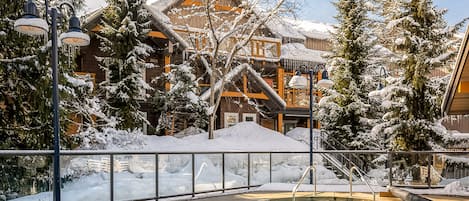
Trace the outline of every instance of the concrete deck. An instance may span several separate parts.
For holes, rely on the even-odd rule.
[[[254,200],[259,201],[267,201],[271,199],[287,198],[291,198],[291,192],[251,192],[247,193],[241,194],[214,197],[209,198],[197,199],[199,201],[221,201],[219,200],[226,201],[250,201]],[[316,196],[321,197],[349,197],[349,193],[325,192],[318,192]],[[372,193],[353,193],[353,198],[369,200],[373,199]],[[380,197],[377,193],[376,198],[377,201],[400,201],[400,199],[392,197]],[[308,196],[314,195],[310,192],[298,192],[296,195],[299,197]]]
[[[195,199],[198,201],[254,201],[252,200],[259,201],[267,201],[271,199],[286,198],[291,197],[291,192],[250,192],[248,193],[238,194],[205,198]],[[423,196],[434,201],[465,201],[469,200],[469,198],[458,197],[444,196],[429,195],[427,196]],[[348,198],[350,193],[326,192],[320,192],[315,196],[322,197],[344,197]],[[371,193],[353,193],[353,198],[368,200],[374,199]],[[377,194],[376,201],[402,201],[398,198],[392,197],[381,197]],[[310,196],[314,195],[310,192],[298,192],[297,195],[299,197],[306,196]]]

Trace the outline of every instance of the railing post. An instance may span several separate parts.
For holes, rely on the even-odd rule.
[[[388,154],[388,159],[389,175],[389,186],[393,186],[392,182],[393,180],[392,166],[393,162],[393,156],[392,151],[389,151]]]
[[[269,183],[272,183],[272,152],[269,152]]]
[[[432,154],[428,154],[427,157],[427,183],[429,190],[431,187],[431,176],[432,160]]]
[[[159,200],[159,155],[157,152],[155,155],[155,188],[156,200]]]
[[[194,153],[191,154],[192,158],[192,197],[195,197],[195,157]]]
[[[225,191],[225,187],[226,189],[225,184],[225,153],[222,153],[222,190],[224,194]]]
[[[110,200],[113,201],[114,201],[114,155],[112,154],[110,154]]]
[[[250,189],[250,181],[251,167],[250,153],[248,153],[248,168],[247,166],[248,170],[248,173],[247,178],[248,176],[247,181],[248,185],[248,189]]]

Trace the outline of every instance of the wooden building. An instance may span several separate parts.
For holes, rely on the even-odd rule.
[[[297,44],[283,43],[284,38],[275,35],[267,25],[258,31],[249,44],[250,51],[241,51],[237,56],[237,60],[243,64],[234,68],[230,74],[237,75],[225,87],[223,92],[217,91],[223,98],[217,112],[217,129],[227,127],[242,121],[254,121],[263,126],[281,132],[288,130],[292,127],[301,126],[307,127],[307,120],[309,97],[306,90],[297,90],[289,89],[286,85],[293,74],[301,66],[311,67],[325,62],[317,52],[313,52],[314,59],[309,59],[310,55],[305,58],[296,58],[290,54],[296,51]],[[170,64],[180,64],[193,52],[204,45],[204,39],[194,40],[194,36],[201,32],[204,23],[202,18],[181,21],[178,14],[174,14],[171,10],[185,8],[201,2],[195,0],[173,0],[169,1],[158,1],[151,5],[143,6],[151,15],[152,24],[149,39],[145,42],[156,50],[148,60],[158,66],[144,71],[144,76],[148,83],[156,77],[170,70]],[[94,33],[100,30],[99,23],[101,19],[102,9],[88,15],[84,25],[91,35],[91,45],[81,49],[81,53],[78,59],[78,72],[95,74],[96,84],[106,80],[106,73],[99,68],[95,56],[104,56],[99,49],[99,42]],[[159,114],[153,110],[150,103],[142,102],[142,109],[146,114],[151,126],[155,126],[158,121]],[[198,84],[202,87],[201,97],[206,100],[209,86],[208,79],[201,79]],[[225,0],[218,2],[217,9],[231,10],[232,4],[238,1]],[[306,38],[299,47],[303,51],[309,51],[304,46]],[[152,87],[168,87],[166,86],[158,86],[153,83]],[[284,51],[287,56],[281,56]],[[324,48],[324,44],[317,46]],[[204,72],[198,72],[199,76]],[[227,15],[228,18],[233,16]]]

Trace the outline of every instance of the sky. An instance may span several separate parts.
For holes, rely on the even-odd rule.
[[[299,11],[298,16],[300,19],[311,20],[319,22],[336,23],[335,17],[336,13],[335,7],[331,3],[332,0],[303,0],[303,9]],[[460,21],[464,18],[469,16],[469,10],[468,12],[469,4],[469,0],[434,0],[434,4],[439,8],[444,8],[448,9],[448,13],[444,16],[450,25],[454,24]]]
[[[331,3],[331,1],[337,1],[335,0],[298,0],[303,3],[302,8],[298,13],[298,18],[306,20],[310,20],[318,22],[336,23],[335,17],[336,13],[335,7]],[[450,26],[460,21],[464,18],[469,17],[469,0],[434,0],[435,5],[439,8],[444,8],[449,9],[445,16],[446,20],[447,20]],[[93,10],[97,8],[102,7],[106,5],[105,0],[85,0],[89,10]],[[151,3],[156,0],[146,0]]]

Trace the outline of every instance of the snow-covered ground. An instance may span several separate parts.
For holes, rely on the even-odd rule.
[[[232,127],[215,131],[215,139],[209,141],[205,133],[179,138],[168,136],[159,137],[142,135],[139,131],[132,132],[116,131],[110,128],[103,133],[93,134],[88,134],[88,142],[99,142],[99,146],[92,146],[88,143],[88,148],[100,148],[108,150],[141,150],[159,152],[205,152],[209,151],[218,152],[229,151],[252,152],[308,152],[309,129],[299,128],[292,130],[286,136],[253,123],[240,123]],[[109,156],[62,156],[62,175],[71,180],[64,183],[62,194],[63,199],[68,201],[89,200],[99,201],[109,200],[110,194]],[[156,163],[154,155],[119,155],[114,158],[115,167],[114,184],[115,200],[127,200],[156,197],[156,176],[155,171]],[[269,160],[269,154],[250,154],[251,161],[248,162],[248,155],[243,153],[225,154],[225,188],[248,186],[248,172],[250,173],[250,184],[255,186],[270,183]],[[192,156],[188,154],[160,154],[158,162],[158,188],[160,196],[192,193]],[[258,190],[280,190],[291,191],[293,184],[298,181],[309,161],[309,154],[299,154],[287,153],[285,154],[272,154],[272,182],[277,184],[265,185]],[[194,158],[195,192],[214,190],[222,188],[222,154],[196,154]],[[318,191],[324,191],[346,189],[348,182],[337,178],[335,174],[323,166],[322,159],[318,154],[314,159],[318,163],[317,170]],[[448,181],[449,185],[445,192],[456,194],[466,195],[466,183],[458,181]],[[52,200],[52,192],[45,192],[16,199],[16,201],[39,201]],[[366,186],[360,185],[354,185],[357,191],[369,192]],[[375,191],[384,191],[383,187],[373,186]],[[307,185],[301,189],[309,189]],[[249,172],[248,164],[252,165]],[[320,133],[315,131],[315,137]],[[385,172],[376,170],[374,172]]]

